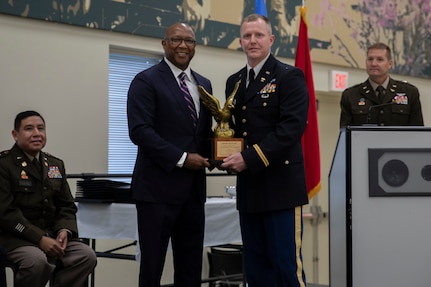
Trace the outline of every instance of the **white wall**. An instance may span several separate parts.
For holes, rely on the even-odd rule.
[[[110,45],[153,52],[162,52],[160,39],[156,39],[111,32],[95,30],[4,15],[0,15],[0,150],[9,149],[13,143],[10,133],[13,127],[13,119],[18,112],[29,109],[38,110],[47,120],[48,143],[45,150],[65,160],[68,173],[79,173],[84,172],[107,173],[107,140],[108,120],[107,116],[108,84],[108,58]],[[340,93],[328,92],[328,76],[331,69],[343,70],[349,72],[349,85],[365,81],[365,71],[318,64],[313,64],[313,70],[315,87],[319,101],[319,122],[322,169],[322,190],[316,198],[323,211],[328,211],[327,196],[327,178],[338,134],[339,100]],[[213,84],[214,94],[223,102],[226,77],[245,65],[245,57],[242,52],[203,46],[198,46],[191,67],[210,78]],[[309,221],[305,221],[304,242],[304,263],[310,282],[325,284],[329,283],[328,274],[328,222],[325,218],[319,226],[318,245],[318,253],[313,259],[313,228]],[[96,272],[96,286],[136,286],[138,267],[136,262],[100,259]],[[431,107],[430,91],[431,81],[423,79],[393,76],[398,79],[405,79],[417,85],[421,92],[425,122],[428,126],[431,119],[427,112]],[[232,179],[218,179],[210,178],[209,183],[209,194],[224,194],[224,186],[234,184]],[[172,270],[168,263],[164,276],[164,282],[171,282]],[[104,242],[100,247],[111,246],[113,242]],[[293,64],[293,59],[280,59],[288,63]],[[74,189],[74,181],[70,185]]]

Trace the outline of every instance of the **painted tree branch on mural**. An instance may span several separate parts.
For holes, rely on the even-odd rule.
[[[313,61],[357,68],[364,68],[364,57],[367,47],[376,42],[383,42],[389,45],[393,52],[393,73],[431,78],[431,52],[429,48],[431,40],[431,5],[429,0],[320,0],[307,3],[307,15],[310,25],[308,32]],[[197,40],[199,44],[232,49],[240,49],[238,39],[240,22],[243,16],[253,12],[254,0],[104,0],[97,1],[79,0],[0,0],[0,13],[64,23],[92,28],[160,38],[164,35],[165,28],[178,21],[185,21],[195,28]],[[301,0],[267,0],[266,4],[269,18],[272,22],[276,40],[273,46],[273,53],[278,56],[292,58],[296,53],[298,17],[298,7],[303,4]]]
[[[409,0],[405,1],[387,0],[360,0],[357,5],[353,5],[352,9],[360,13],[361,21],[354,23],[345,19],[346,24],[353,30],[352,35],[357,42],[361,49],[365,51],[368,46],[377,42],[384,42],[392,48],[394,64],[393,71],[399,74],[404,74],[414,76],[422,76],[429,75],[430,69],[430,51],[428,47],[431,42],[429,35],[431,31],[431,8],[429,0]]]

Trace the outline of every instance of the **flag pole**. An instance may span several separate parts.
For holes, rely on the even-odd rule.
[[[317,137],[317,146],[319,146],[318,141],[318,133],[317,110],[316,100],[312,74],[312,68],[311,64],[309,43],[308,36],[308,25],[306,19],[306,13],[305,0],[302,0],[302,7],[299,8],[300,16],[300,26],[298,36],[298,42],[295,60],[295,66],[300,67],[303,71],[306,78],[306,82],[310,97],[313,102],[310,102],[309,119],[309,125],[306,130],[305,135],[303,138],[303,144],[306,150],[304,153],[305,157],[304,159],[306,168],[307,190],[309,192],[310,204],[310,212],[312,215],[311,225],[312,223],[312,258],[313,274],[312,278],[314,283],[319,283],[319,226],[321,222],[323,214],[321,208],[318,204],[317,194],[320,190],[321,186],[320,171],[320,153],[317,147],[317,151],[313,151],[313,149],[309,144],[311,140],[316,140],[312,135],[312,131],[314,131]],[[316,163],[319,166],[317,170],[313,168],[309,169],[311,158],[315,161],[316,156],[318,159]],[[315,113],[315,118],[312,118],[310,112]]]

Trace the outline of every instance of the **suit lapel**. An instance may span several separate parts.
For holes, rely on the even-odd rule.
[[[259,73],[256,77],[254,81],[248,88],[245,93],[244,103],[248,102],[249,101],[253,98],[258,95],[258,93],[267,83],[273,79],[274,75],[275,58],[271,55],[270,56],[265,63]]]
[[[13,152],[13,156],[15,163],[21,170],[20,174],[20,178],[23,180],[27,180],[29,175],[40,180],[41,178],[39,172],[36,168],[22,151],[16,147]]]
[[[394,98],[396,94],[397,88],[397,84],[394,80],[390,79],[390,80],[387,87],[385,96],[382,103],[387,103],[391,102]]]
[[[166,62],[164,60],[160,63],[160,67],[159,71],[161,72],[161,78],[165,86],[170,90],[169,94],[172,95],[173,99],[177,104],[177,105],[182,111],[189,124],[193,127],[193,121],[190,115],[190,111],[188,108],[182,92],[178,84],[177,80],[170,69]]]
[[[41,151],[40,158],[42,166],[42,181],[45,181],[48,177],[48,170],[49,166],[48,163],[48,159],[45,154]]]
[[[200,105],[196,131],[198,130],[202,123],[202,119],[206,117],[206,113],[207,111],[205,107],[203,105],[200,99],[199,100],[199,105]],[[194,70],[191,70],[191,74],[192,76],[195,80],[197,84],[202,86],[206,89],[204,90],[210,91],[210,87],[206,85],[205,84],[202,80],[201,76],[193,71]]]
[[[366,98],[372,102],[374,104],[372,105],[376,105],[380,104],[380,103],[375,92],[372,88],[370,83],[369,83],[367,79],[360,87],[360,91],[361,97]]]

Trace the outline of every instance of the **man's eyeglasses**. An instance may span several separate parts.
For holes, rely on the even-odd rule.
[[[184,41],[186,45],[190,47],[195,45],[196,43],[196,41],[192,39],[188,39],[174,38],[169,38],[168,41],[174,45],[177,46],[181,44]]]

